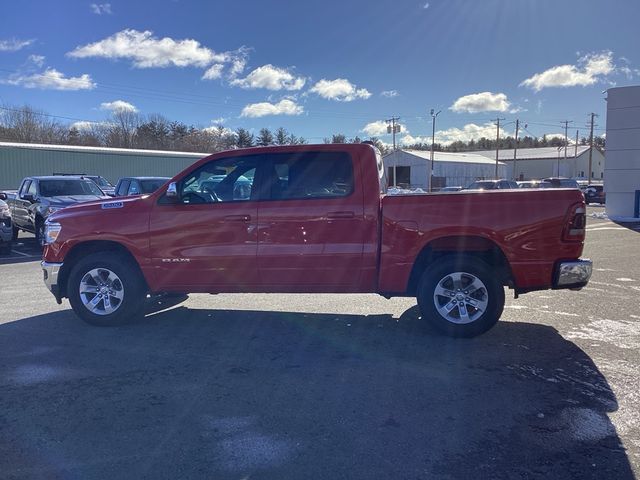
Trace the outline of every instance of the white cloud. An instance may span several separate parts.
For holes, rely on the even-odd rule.
[[[420,143],[427,144],[431,145],[431,137],[425,136],[414,136],[407,134],[399,139],[399,143],[402,145],[412,145]]]
[[[578,59],[577,65],[560,65],[552,67],[542,73],[538,73],[520,83],[520,86],[525,86],[530,88],[537,92],[545,88],[556,87],[589,86],[603,80],[608,75],[612,73],[616,70],[613,60],[613,54],[610,50],[605,52],[589,54]]]
[[[399,96],[399,94],[397,90],[387,90],[381,92],[380,95],[387,98],[393,98]]]
[[[231,61],[231,66],[229,74],[231,78],[235,78],[241,74],[244,70],[246,66],[247,62],[247,58],[248,52],[246,48],[240,48],[235,54]]]
[[[231,60],[231,53],[216,53],[192,39],[175,40],[169,37],[159,38],[155,37],[151,31],[139,31],[131,29],[126,29],[100,41],[76,48],[66,55],[75,58],[88,58],[93,57],[113,59],[130,59],[136,68],[168,67],[172,66],[183,67],[189,66],[206,67],[213,63],[223,63]]]
[[[482,125],[478,125],[473,123],[467,124],[461,129],[455,127],[444,130],[437,131],[435,141],[437,143],[447,145],[456,141],[460,141],[467,142],[472,139],[476,140],[483,137],[493,139],[495,139],[496,133],[496,127],[493,123],[489,122]],[[501,128],[501,135],[504,135],[504,131]]]
[[[116,100],[111,102],[105,102],[101,103],[100,108],[102,110],[106,110],[110,111],[114,113],[119,112],[131,112],[133,113],[139,110],[132,104],[128,102],[121,100]]]
[[[202,79],[208,80],[212,80],[220,78],[222,74],[224,68],[224,64],[214,64],[206,70],[202,77]]]
[[[228,128],[224,127],[223,127],[221,132],[219,127],[219,125],[211,125],[213,126],[206,127],[202,129],[202,131],[213,134],[220,134],[223,136],[235,136],[236,134],[234,131]]]
[[[381,120],[368,123],[361,131],[371,137],[376,136],[387,135],[387,124],[384,120]]]
[[[108,122],[100,122],[82,121],[78,121],[71,124],[69,128],[74,128],[80,131],[89,131],[97,127],[107,126],[111,126],[112,124]]]
[[[216,127],[225,123],[228,119],[225,117],[221,117],[211,120],[211,124],[215,126]]]
[[[98,15],[107,14],[112,14],[111,5],[110,3],[98,4],[93,3],[90,6],[93,13]]]
[[[255,118],[270,115],[301,115],[304,111],[302,106],[298,105],[293,101],[289,99],[284,99],[274,104],[273,103],[265,102],[250,104],[246,105],[243,109],[240,116],[243,117],[250,117]]]
[[[36,88],[46,90],[64,90],[68,91],[77,90],[90,90],[96,87],[89,74],[84,74],[78,77],[67,77],[62,73],[52,68],[47,68],[43,73],[39,73],[28,75],[14,75],[5,80],[4,83],[21,86],[28,88]]]
[[[428,2],[427,2],[423,5],[423,9],[428,9],[430,7],[430,3]]]
[[[28,64],[33,65],[38,67],[42,67],[44,65],[45,59],[47,57],[40,55],[29,55],[28,59],[27,60]]]
[[[362,132],[371,137],[377,137],[385,135],[392,135],[389,133],[387,133],[387,129],[388,125],[386,121],[382,120],[371,122],[364,126],[361,132]],[[401,126],[401,132],[407,134],[409,133],[405,125],[399,124],[395,124]]]
[[[459,97],[449,109],[458,113],[463,112],[474,113],[492,111],[498,111],[503,112],[509,110],[510,104],[505,93],[482,92]]]
[[[33,39],[27,40],[9,39],[7,40],[0,40],[0,52],[14,52],[19,50],[32,44],[35,40]]]
[[[248,89],[263,88],[274,91],[283,90],[299,90],[304,86],[306,81],[304,77],[296,77],[287,69],[277,67],[270,64],[267,64],[255,69],[244,78],[232,80],[231,84]]]
[[[329,80],[323,79],[316,83],[309,91],[313,92],[326,99],[349,102],[359,98],[366,99],[370,97],[371,93],[364,88],[358,88],[347,79],[338,78],[334,80]]]

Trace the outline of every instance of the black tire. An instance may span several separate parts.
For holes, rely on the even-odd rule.
[[[44,248],[45,244],[45,237],[44,232],[45,228],[45,224],[42,218],[38,217],[37,216],[35,226],[35,236],[36,242],[40,248]]]
[[[439,332],[452,337],[474,337],[491,329],[498,322],[504,307],[504,288],[492,268],[484,262],[472,256],[460,255],[443,257],[428,266],[422,277],[418,287],[417,296],[418,304],[423,315]],[[473,284],[478,290],[471,286],[474,279],[480,281]],[[442,312],[446,312],[450,308],[446,317]],[[436,297],[436,288],[439,292]]]
[[[83,321],[96,326],[117,326],[129,323],[141,318],[144,314],[146,295],[146,284],[137,266],[124,255],[104,252],[92,254],[85,258],[80,259],[72,268],[67,283],[67,294],[73,310]],[[86,293],[81,298],[80,287],[83,279],[87,278],[84,283],[86,287],[87,280],[92,281],[95,277],[87,277],[91,271],[98,271],[98,274],[108,287],[122,295],[122,299],[115,303],[116,298],[109,294],[109,306],[114,308],[113,312],[109,313],[105,301],[99,299],[94,311],[90,310],[82,300],[91,301],[101,293]],[[106,276],[107,271],[115,275],[117,281],[110,283]],[[97,289],[102,288],[98,282],[92,282],[97,285]]]

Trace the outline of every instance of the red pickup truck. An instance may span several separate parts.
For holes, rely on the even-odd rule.
[[[455,336],[474,336],[489,330],[502,315],[505,285],[518,294],[541,289],[582,288],[591,276],[591,261],[580,258],[585,235],[585,201],[579,189],[515,190],[388,196],[381,154],[369,144],[347,145],[313,145],[255,148],[216,153],[195,163],[152,194],[76,205],[56,212],[47,220],[43,267],[45,283],[59,301],[67,296],[76,314],[93,325],[119,325],[141,315],[147,294],[165,293],[281,292],[308,293],[378,293],[384,296],[416,296],[424,317],[443,333]]]

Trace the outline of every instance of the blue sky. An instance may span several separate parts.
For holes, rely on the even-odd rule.
[[[382,120],[398,115],[404,128],[399,141],[431,140],[430,109],[442,110],[437,120],[437,140],[443,142],[495,134],[491,119],[504,118],[505,134],[512,134],[516,117],[528,125],[525,134],[562,133],[562,120],[570,120],[570,137],[578,127],[585,137],[589,112],[600,114],[596,133],[604,132],[606,105],[602,91],[612,86],[640,84],[640,2],[633,0],[523,0],[335,1],[311,2],[242,0],[226,1],[40,1],[5,2],[0,19],[0,104],[30,105],[73,121],[104,121],[113,109],[134,108],[142,115],[160,113],[170,119],[205,127],[220,123],[229,128],[284,127],[314,143],[334,133],[365,137],[374,134],[389,142]]]

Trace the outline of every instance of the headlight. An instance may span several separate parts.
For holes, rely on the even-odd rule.
[[[61,209],[63,207],[57,207],[51,206],[47,208],[47,212],[48,214],[52,214]]]
[[[58,223],[45,223],[45,243],[50,244],[54,243],[57,239],[61,231],[62,226]]]

